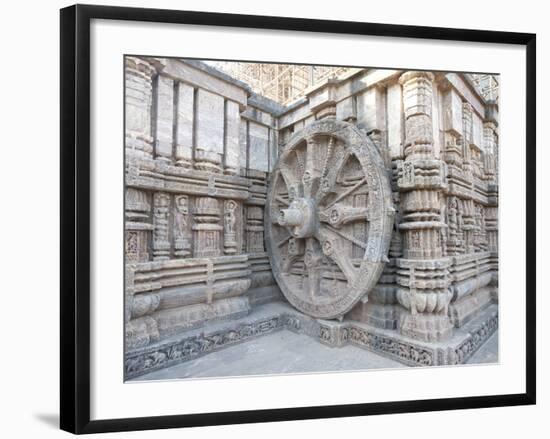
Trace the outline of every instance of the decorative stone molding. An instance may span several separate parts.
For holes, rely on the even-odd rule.
[[[462,333],[452,341],[449,347],[418,342],[414,340],[397,337],[389,331],[372,328],[366,325],[354,322],[337,323],[333,321],[317,320],[281,305],[267,308],[257,316],[252,316],[245,318],[235,325],[224,324],[219,328],[210,331],[196,330],[175,341],[163,342],[137,349],[125,358],[125,379],[131,379],[156,370],[191,360],[215,351],[229,347],[240,342],[281,330],[286,330],[307,335],[326,345],[336,348],[349,344],[378,353],[410,366],[429,366],[462,364],[468,360],[471,356],[498,328],[498,313],[495,306],[486,310],[477,320],[468,323],[468,331]]]

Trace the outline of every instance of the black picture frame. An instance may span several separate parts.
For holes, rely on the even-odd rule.
[[[279,421],[411,412],[417,412],[535,404],[536,394],[536,148],[536,34],[337,21],[153,9],[80,5],[61,9],[60,30],[60,72],[61,105],[60,116],[61,220],[60,323],[61,327],[60,372],[60,428],[73,433],[90,433]],[[90,420],[90,148],[90,23],[92,19],[118,20],[317,32],[456,41],[512,44],[526,46],[526,156],[527,160],[526,249],[526,392],[502,395],[308,407],[214,413],[188,414],[120,419]]]

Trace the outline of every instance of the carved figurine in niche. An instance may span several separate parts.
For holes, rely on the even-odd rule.
[[[411,185],[414,184],[415,173],[414,172],[414,166],[413,164],[409,162],[405,162],[403,165],[403,184],[407,185]]]
[[[486,248],[486,243],[485,222],[484,207],[481,205],[476,205],[475,210],[476,237],[476,243],[479,251],[484,251]]]
[[[237,203],[232,200],[226,200],[224,208],[224,252],[227,254],[233,254],[237,252],[236,226],[236,217]]]
[[[451,197],[449,203],[447,214],[447,219],[449,231],[449,237],[452,239],[456,239],[458,236],[458,203],[456,197]]]
[[[188,226],[189,222],[189,203],[188,196],[185,195],[175,196],[174,230],[175,238],[174,244],[175,245],[175,256],[186,257],[190,255],[190,249],[191,245],[190,240],[190,234]]]

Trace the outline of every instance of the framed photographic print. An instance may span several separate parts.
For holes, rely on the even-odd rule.
[[[74,433],[85,433],[531,404],[535,404],[535,34],[162,10],[77,5],[61,10],[61,428]]]

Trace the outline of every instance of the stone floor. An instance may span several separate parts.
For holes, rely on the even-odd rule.
[[[306,373],[407,367],[400,363],[369,351],[350,345],[339,348],[332,348],[324,345],[303,334],[298,334],[286,330],[280,331],[183,363],[143,375],[130,381],[162,380],[189,378],[221,377],[251,375]],[[490,337],[469,360],[468,364],[493,363],[498,361],[498,332]]]

